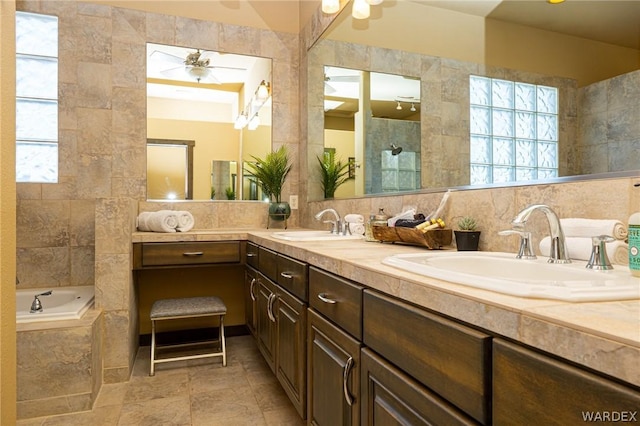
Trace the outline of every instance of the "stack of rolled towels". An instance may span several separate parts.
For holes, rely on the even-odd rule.
[[[614,241],[606,244],[607,255],[612,263],[622,265],[628,264],[628,245],[626,241],[628,234],[627,226],[620,221],[611,219],[564,218],[559,220],[565,236],[568,251],[570,258],[578,260],[589,260],[592,252],[592,237],[603,235],[607,235],[613,237]],[[551,243],[550,237],[544,237],[540,243],[540,250],[543,255],[549,254]]]
[[[344,218],[345,225],[349,227],[349,229],[353,235],[364,235],[365,231],[365,224],[364,216],[359,214],[347,214]]]
[[[193,216],[190,212],[186,211],[161,210],[154,212],[143,212],[138,215],[137,222],[137,230],[145,232],[186,232],[192,229],[195,223]]]

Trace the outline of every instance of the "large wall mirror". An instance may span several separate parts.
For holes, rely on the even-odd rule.
[[[261,196],[244,171],[244,163],[253,160],[253,156],[262,157],[271,150],[271,59],[203,50],[193,47],[171,46],[147,43],[147,199],[240,200],[260,200]]]
[[[418,153],[416,169],[421,189],[462,188],[559,181],[566,176],[575,179],[637,173],[640,168],[640,44],[640,1],[612,1],[567,2],[556,5],[543,1],[490,0],[474,2],[414,0],[401,2],[389,1],[371,7],[371,17],[362,21],[351,17],[351,1],[308,52],[309,123],[323,120],[325,126],[309,126],[309,168],[315,155],[325,148],[334,146],[331,136],[335,120],[324,101],[333,100],[326,88],[344,80],[381,73],[403,76],[421,82],[418,106],[420,145],[401,151]],[[380,172],[383,151],[399,145],[392,135],[375,149],[381,151],[358,157],[358,145],[354,143],[355,156],[364,180],[362,191],[336,192],[337,198],[393,192],[391,188],[373,184],[374,176]],[[356,124],[352,131],[355,139],[368,131]],[[368,112],[360,122],[365,126],[377,114]],[[369,94],[362,90],[354,104],[363,102]],[[321,194],[310,187],[310,199],[319,199]],[[411,108],[410,101],[395,105]],[[376,90],[371,81],[370,91]]]

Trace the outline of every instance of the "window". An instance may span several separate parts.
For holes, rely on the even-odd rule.
[[[27,182],[54,183],[58,181],[58,17],[22,12],[16,12],[16,182]]]
[[[470,75],[470,184],[482,184],[498,182],[523,181],[554,177],[558,176],[558,92],[557,88]]]

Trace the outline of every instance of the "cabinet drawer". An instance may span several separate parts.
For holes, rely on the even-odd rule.
[[[417,426],[440,425],[452,426],[457,425],[475,425],[479,424],[460,412],[450,404],[383,359],[364,347],[361,352],[361,383],[362,425],[377,425],[398,424],[397,419],[403,419],[405,423]]]
[[[491,336],[402,302],[366,289],[364,293],[363,316],[363,327],[364,343],[382,356],[455,405],[481,423],[486,424],[490,418],[490,400]]]
[[[258,270],[271,280],[277,283],[277,253],[263,247],[259,247],[258,252]]]
[[[281,286],[305,302],[308,300],[308,268],[307,264],[285,256],[278,255],[277,260],[277,273],[278,271],[277,281]]]
[[[259,266],[259,248],[256,244],[248,242],[246,246],[246,264],[251,266],[257,269]]]
[[[358,340],[362,340],[362,296],[363,286],[361,286],[313,267],[309,269],[309,305],[331,320]]]
[[[493,345],[493,407],[494,425],[521,424],[552,424],[575,425],[585,423],[589,415],[611,415],[626,416],[629,421],[631,413],[637,412],[640,405],[640,392],[572,366],[544,355],[496,338]],[[609,417],[607,424],[616,422],[613,417]]]
[[[142,243],[141,252],[141,267],[160,266],[187,265],[195,265],[225,263],[236,263],[240,262],[240,244],[237,240],[227,242],[192,242],[170,243]]]

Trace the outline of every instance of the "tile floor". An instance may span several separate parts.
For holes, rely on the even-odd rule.
[[[172,426],[231,426],[240,425],[263,426],[278,425],[287,426],[291,425],[300,426],[304,424],[256,347],[255,340],[250,336],[227,337],[227,366],[223,368],[221,358],[182,361],[157,365],[155,376],[149,377],[149,346],[140,348],[130,380],[125,383],[103,385],[92,411],[17,421],[18,426]]]

